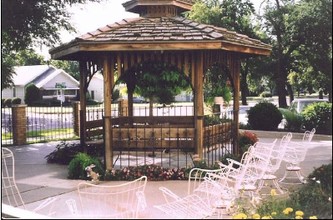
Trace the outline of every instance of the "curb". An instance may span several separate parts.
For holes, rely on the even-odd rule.
[[[239,131],[248,131],[252,132],[257,135],[258,138],[276,138],[280,139],[281,138],[289,132],[287,131],[269,131],[255,130],[239,129]],[[332,135],[326,135],[318,134],[314,134],[313,139],[314,140],[328,141],[332,141]],[[304,133],[300,133],[294,132],[296,133],[291,132],[294,139],[302,139]]]

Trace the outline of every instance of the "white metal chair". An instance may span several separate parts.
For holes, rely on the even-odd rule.
[[[284,175],[279,181],[279,182],[287,184],[299,184],[306,183],[305,177],[304,176],[301,172],[301,168],[300,164],[304,161],[307,153],[308,147],[307,145],[311,142],[316,131],[314,127],[311,131],[305,131],[301,142],[298,142],[290,141],[287,147],[285,155],[283,159],[286,163],[286,165]],[[287,181],[287,179],[292,180],[292,179],[296,179],[296,183],[295,181]],[[297,175],[292,175],[293,173]]]
[[[235,181],[234,187],[234,191],[237,198],[241,197],[245,195],[249,196],[251,203],[255,207],[257,202],[261,199],[260,195],[258,193],[258,183],[263,177],[265,173],[268,168],[273,150],[276,144],[277,140],[276,138],[272,143],[267,143],[257,142],[253,145],[249,147],[248,151],[243,154],[240,162],[232,159],[228,159],[229,165],[232,164],[232,167],[236,167],[233,165],[238,165],[238,168],[231,168],[232,169],[229,174],[229,178],[231,178]],[[221,168],[226,165],[220,163]]]
[[[10,149],[2,147],[2,166],[1,172],[2,176],[2,202],[9,205],[14,207],[18,207],[23,206],[21,207],[25,209],[25,204],[23,200],[20,192],[17,186],[15,176],[15,161],[13,153]]]
[[[161,190],[166,202],[166,203],[159,205],[153,206],[165,213],[171,218],[179,218],[183,219],[185,218],[189,219],[198,218],[206,218],[214,215],[216,208],[215,204],[218,199],[220,194],[217,192],[213,193],[207,190],[199,190],[206,187],[202,185],[208,183],[205,181],[208,175],[221,175],[226,169],[217,169],[213,170],[197,168],[192,168],[189,174],[188,185],[188,193],[185,197],[181,197],[177,195],[167,188],[165,187],[158,188]]]
[[[270,155],[277,140],[275,140],[272,144],[256,143],[257,147],[253,146],[244,154],[241,163],[230,159],[228,165],[220,164],[221,169],[213,170],[204,170],[199,168],[195,168],[191,170],[189,178],[188,195],[182,198],[172,192],[164,187],[159,187],[166,199],[166,203],[161,205],[154,206],[173,218],[205,218],[213,216],[217,213],[218,217],[224,214],[222,209],[228,211],[236,198],[240,195],[239,191],[244,190],[250,192],[252,200],[254,198],[253,194],[256,189],[255,184],[263,175],[269,163]],[[232,166],[235,164],[240,165],[237,169]]]
[[[3,147],[1,149],[1,161],[2,165],[1,168],[1,172],[2,186],[1,184],[2,192],[1,194],[2,198],[2,203],[18,209],[23,209],[27,210],[26,207],[16,183],[15,174],[15,160],[13,152],[9,148]],[[48,216],[54,216],[53,208],[52,210],[54,202],[58,199],[56,197],[52,197],[45,200],[33,210],[30,211]]]
[[[279,145],[275,145],[271,156],[270,163],[265,173],[261,179],[259,180],[258,187],[258,192],[261,191],[265,184],[269,181],[271,181],[280,194],[283,194],[284,192],[280,186],[278,182],[278,178],[275,174],[279,169],[282,161],[285,155],[286,149],[292,137],[292,133],[288,133],[288,134],[283,136],[281,140]]]
[[[79,197],[78,205],[75,200],[71,199],[66,201],[67,206],[72,212],[72,216],[76,218],[139,218],[139,214],[146,208],[145,190],[147,181],[147,176],[143,176],[133,181],[115,185],[105,185],[95,184],[88,182],[82,182],[78,184],[77,190]]]

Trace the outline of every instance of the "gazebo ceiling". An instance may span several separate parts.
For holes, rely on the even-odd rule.
[[[122,21],[107,25],[93,32],[89,32],[67,43],[54,48],[49,51],[52,59],[76,60],[80,60],[83,54],[86,58],[90,54],[96,55],[96,51],[99,53],[117,51],[161,51],[198,50],[222,50],[235,52],[250,55],[269,55],[271,51],[271,46],[260,41],[238,33],[222,28],[210,25],[201,24],[179,16],[169,16],[168,13],[164,16],[156,17],[147,15],[146,17],[142,17],[129,19],[123,19]],[[154,6],[163,8],[168,6],[185,9],[184,5],[191,6],[190,0],[178,0],[174,1],[168,0],[133,0],[123,4],[127,10],[132,10],[136,12],[141,12],[149,7]],[[162,10],[158,9],[160,14],[166,12],[171,10]]]

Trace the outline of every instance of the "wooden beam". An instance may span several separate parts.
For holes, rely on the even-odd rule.
[[[191,54],[191,79],[192,89],[193,87],[195,91],[195,83],[196,67],[196,63],[195,54],[193,51]]]
[[[108,56],[104,56],[103,59],[103,64],[104,86],[104,116],[106,117],[104,121],[104,125],[105,155],[105,169],[110,170],[112,169],[113,163],[113,159],[112,138],[112,126],[110,118],[111,117],[112,91],[113,85],[114,69],[114,65],[113,60],[112,58]]]
[[[86,135],[85,137],[86,123],[86,93],[87,75],[87,62],[83,61],[81,61],[79,62],[80,80],[80,144],[85,147],[84,148],[85,153],[87,151],[85,143]]]
[[[240,69],[241,65],[240,58],[238,54],[233,54],[231,64],[231,73],[233,78],[234,90],[234,100],[233,104],[234,114],[234,130],[232,131],[234,139],[233,140],[233,152],[237,154],[239,153],[238,139],[239,133],[239,110],[240,82]]]
[[[195,100],[194,104],[195,108],[194,110],[195,114],[195,126],[196,132],[195,139],[195,148],[196,152],[199,156],[199,158],[203,159],[203,120],[204,116],[203,101],[203,69],[204,56],[202,51],[200,51],[196,53],[195,58],[196,56],[195,63],[195,77],[194,75],[195,81],[194,79],[195,87],[194,85],[195,93]]]
[[[121,77],[122,73],[122,66],[121,53],[117,53],[116,55],[117,59],[117,68],[118,76]]]
[[[126,51],[139,50],[154,51],[159,50],[167,51],[187,50],[210,49],[221,49],[221,43],[218,41],[214,42],[210,41],[202,42],[203,41],[198,42],[193,41],[189,42],[154,42],[126,43],[120,43],[122,42],[116,43],[103,42],[87,43],[82,43],[79,48],[80,51]]]

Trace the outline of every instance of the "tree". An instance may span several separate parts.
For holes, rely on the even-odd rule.
[[[2,0],[1,5],[2,22],[1,26],[2,68],[2,89],[9,87],[12,83],[13,63],[14,58],[17,51],[28,49],[36,45],[44,45],[51,46],[60,41],[59,31],[62,29],[69,31],[75,31],[69,21],[70,15],[66,10],[66,6],[77,3],[85,3],[89,1],[95,2],[99,2],[102,0]]]
[[[223,101],[228,104],[230,101],[232,97],[232,92],[230,86],[230,81],[229,77],[231,75],[228,73],[228,69],[224,67],[224,68],[217,65],[213,65],[205,74],[204,93],[204,99],[207,104],[210,105],[214,104],[214,97],[218,97],[219,96],[223,97]]]
[[[131,68],[120,77],[119,82],[125,82],[127,85],[129,104],[129,110],[132,103],[133,93],[136,93],[144,97],[149,99],[150,103],[150,116],[152,116],[152,112],[153,102],[156,101],[162,104],[169,104],[174,101],[174,97],[182,91],[187,89],[190,85],[185,76],[185,74],[180,73],[176,67],[165,63],[153,62],[148,61],[139,64]]]
[[[79,66],[79,62],[75,61],[71,61],[55,60],[51,60],[47,62],[48,64],[53,66],[59,69],[62,69],[73,77],[77,80],[79,81],[80,77]]]
[[[287,107],[286,96],[287,94],[286,87],[288,71],[288,66],[291,61],[291,54],[297,47],[297,43],[290,40],[290,33],[287,28],[286,17],[292,12],[292,8],[289,1],[290,0],[284,1],[285,5],[281,5],[281,0],[267,0],[266,2],[265,13],[263,17],[264,19],[266,29],[270,34],[271,37],[274,38],[273,51],[272,56],[273,60],[271,64],[275,68],[274,75],[274,79],[276,83],[276,87],[278,98],[279,103],[279,107]]]
[[[304,75],[313,72],[311,78],[302,76],[303,79],[308,78],[307,85],[308,90],[313,91],[314,87],[323,88],[328,93],[331,101],[332,85],[332,0],[302,0],[296,3],[291,0],[266,0],[265,14],[262,19],[265,27],[272,39],[273,45],[272,64],[274,70],[274,77],[276,82],[279,99],[279,107],[286,107],[286,86],[291,100],[293,100],[293,90],[287,79],[288,74],[292,72],[296,72]]]
[[[301,44],[298,48],[299,52],[299,57],[308,63],[313,69],[314,73],[312,76],[318,84],[316,86],[323,89],[325,93],[329,93],[329,100],[332,101],[332,0],[302,0],[291,15],[289,20],[291,28],[293,26],[293,40],[297,41]]]
[[[31,83],[27,85],[25,89],[25,95],[24,99],[25,103],[29,106],[33,104],[35,102],[41,99],[41,94],[40,90],[35,84]]]
[[[187,15],[189,18],[198,22],[212,25],[225,28],[229,30],[244,34],[252,38],[263,40],[267,40],[269,38],[261,38],[266,36],[260,31],[258,27],[254,25],[253,18],[254,12],[255,12],[253,4],[248,0],[226,0],[222,1],[216,0],[202,0],[196,2],[193,6],[191,11]],[[256,63],[261,61],[257,58],[247,58],[242,62],[241,71],[241,84],[242,104],[247,105],[246,98],[248,94],[248,83],[247,76],[252,72],[255,65],[261,65]],[[257,74],[264,74],[261,72]]]

